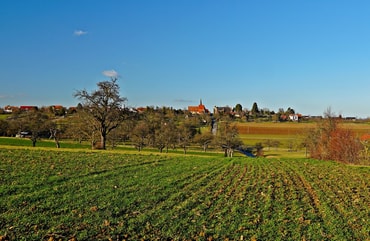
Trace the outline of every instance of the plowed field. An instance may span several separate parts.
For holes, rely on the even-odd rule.
[[[240,123],[237,125],[240,134],[244,135],[248,134],[253,135],[286,135],[290,136],[295,135],[303,135],[307,134],[307,131],[316,127],[316,123],[294,123],[290,122],[278,123],[267,123],[269,122],[259,123],[249,122],[247,123]],[[366,123],[344,123],[340,125],[344,128],[347,128],[352,130],[359,135],[370,133],[370,125]]]

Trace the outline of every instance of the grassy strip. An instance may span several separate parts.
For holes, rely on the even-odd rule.
[[[0,146],[13,146],[28,147],[32,147],[32,141],[28,138],[24,138],[4,137],[0,137]],[[91,149],[91,146],[85,143],[82,144],[74,142],[68,141],[61,141],[61,148],[74,149]],[[55,148],[56,148],[56,145],[54,141],[47,139],[42,139],[37,141],[36,146],[36,147]]]

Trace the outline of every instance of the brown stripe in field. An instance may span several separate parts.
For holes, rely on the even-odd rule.
[[[263,135],[267,134],[272,135],[293,135],[302,134],[307,132],[309,128],[305,128],[305,126],[299,126],[295,127],[283,125],[284,126],[275,125],[277,126],[257,126],[253,125],[249,126],[243,125],[239,125],[238,128],[239,134],[258,134]]]
[[[313,123],[241,123],[237,125],[239,134],[243,134],[266,135],[296,135],[307,134],[309,130],[317,128],[317,124]],[[362,134],[370,133],[370,124],[358,124],[346,123],[340,126],[343,128],[353,130],[358,136],[364,135]]]

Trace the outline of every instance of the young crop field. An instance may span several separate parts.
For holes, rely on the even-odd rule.
[[[370,240],[370,167],[351,166],[330,162],[305,159],[272,159],[239,157],[235,158],[189,156],[179,155],[157,155],[121,154],[113,152],[77,152],[42,150],[0,149],[0,239],[5,240]]]

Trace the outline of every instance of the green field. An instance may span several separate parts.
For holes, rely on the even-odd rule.
[[[252,144],[256,142],[263,142],[266,140],[277,140],[281,142],[282,146],[286,146],[291,141],[301,141],[308,135],[308,131],[317,127],[317,123],[312,122],[310,123],[284,122],[280,123],[281,122],[263,122],[259,123],[251,122],[247,122],[243,123],[239,123],[237,124],[240,135],[244,142],[248,144]],[[351,130],[359,137],[365,134],[370,134],[370,124],[366,122],[362,122],[358,123],[354,122],[346,122],[339,124],[342,128]]]
[[[4,120],[8,118],[9,116],[10,115],[0,114],[0,120]]]
[[[260,143],[264,146],[264,155],[267,157],[277,157],[296,158],[298,157],[303,158],[307,156],[305,148],[303,146],[304,139],[309,135],[309,131],[317,127],[317,123],[313,122],[302,122],[304,123],[296,122],[242,122],[237,124],[239,135],[245,145],[250,146]],[[352,130],[355,135],[360,138],[362,135],[370,133],[370,124],[367,122],[344,122],[339,123],[341,128]],[[277,148],[275,147],[269,147],[267,143],[275,142],[275,141],[279,143]]]
[[[66,151],[10,149],[0,149],[0,238],[12,240],[370,240],[370,222],[370,167],[344,165],[333,162],[304,159],[227,158],[174,155],[157,155],[121,154],[117,152]]]

